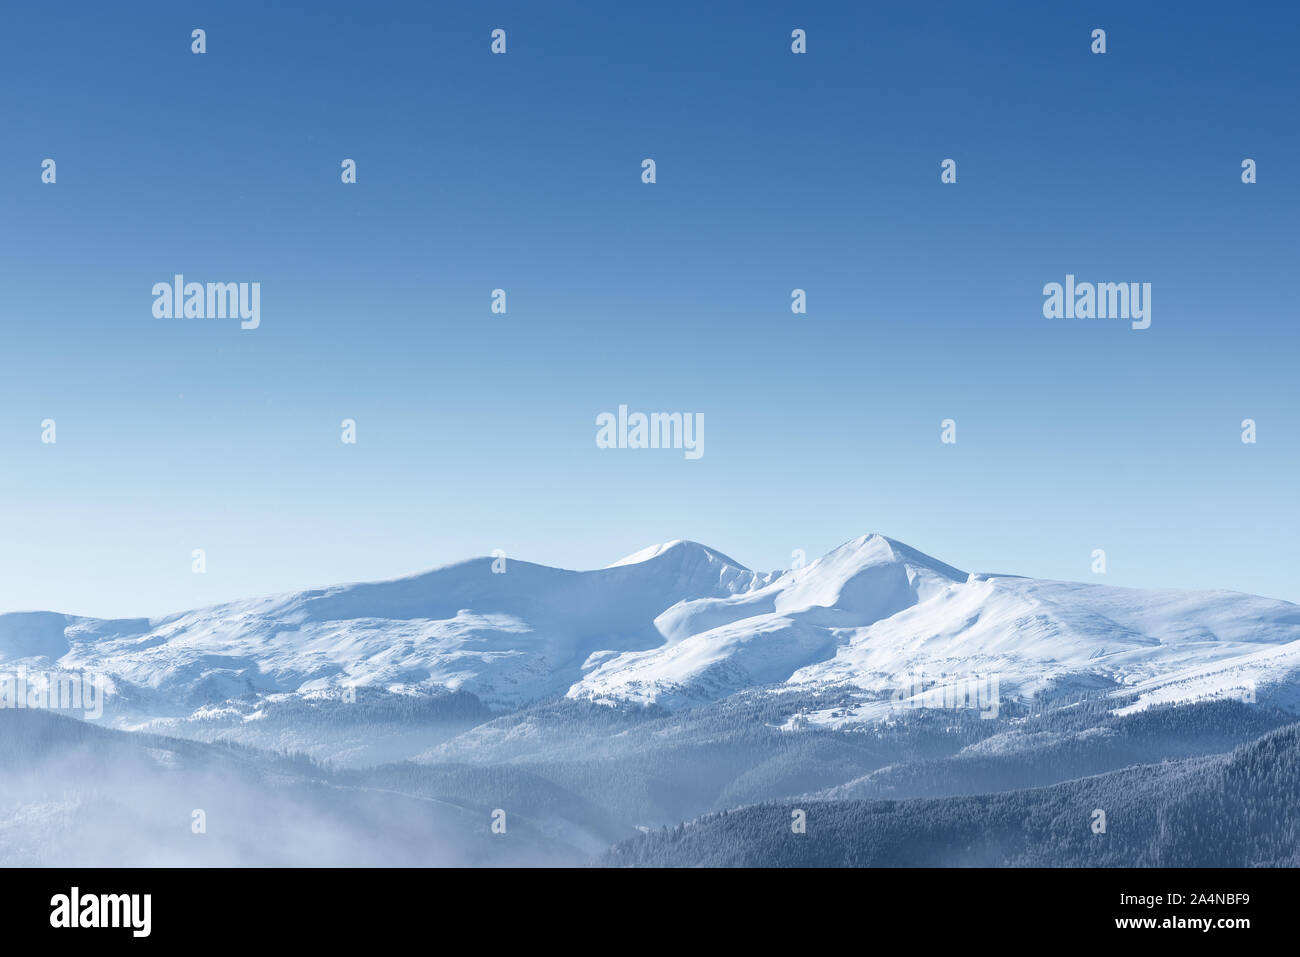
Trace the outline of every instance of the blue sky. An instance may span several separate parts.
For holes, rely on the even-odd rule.
[[[39,608],[105,616],[150,615],[267,592],[407,573],[503,548],[511,557],[586,569],[657,541],[691,537],[765,570],[878,530],[963,568],[1140,586],[1225,587],[1300,601],[1294,552],[1299,524],[1295,269],[1300,226],[1294,6],[1064,9],[1064,5],[699,4],[136,4],[120,9],[53,3],[7,9],[0,45],[0,611]],[[1065,277],[1152,283],[1152,325],[1042,318],[1042,286]],[[260,281],[262,325],[153,318],[151,287],[179,272],[194,281]],[[594,417],[617,408],[704,413],[706,454],[596,448]],[[488,53],[494,27],[507,29],[508,54]],[[507,290],[508,315],[490,314],[490,291]],[[808,315],[790,314],[793,288],[807,289]],[[958,183],[940,184],[940,161],[957,159]],[[808,31],[808,54],[789,52],[794,27]],[[1242,418],[1258,421],[1258,444],[1240,442]],[[357,160],[358,183],[340,183],[341,159]],[[942,419],[957,420],[957,444],[939,442]],[[357,444],[340,442],[341,419],[357,420]],[[1089,52],[1093,28],[1107,30],[1107,54]],[[1258,161],[1258,183],[1240,183],[1244,157]],[[189,52],[194,27],[207,30],[207,54]],[[192,549],[207,550],[207,574],[191,574]],[[57,421],[57,444],[40,443],[42,419]],[[57,160],[57,184],[40,183],[44,158]],[[1091,574],[1094,548],[1106,549],[1108,574]],[[640,182],[644,157],[657,161],[656,184]]]

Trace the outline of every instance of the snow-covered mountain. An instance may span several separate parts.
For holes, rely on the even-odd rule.
[[[1249,821],[1215,829],[1230,845],[1203,862],[1271,863],[1292,852],[1292,756],[1274,753],[1300,712],[1300,606],[1228,592],[1149,591],[968,573],[874,534],[849,541],[805,567],[762,575],[705,546],[681,540],[650,547],[602,569],[578,572],[486,557],[391,581],[346,585],[229,603],[156,619],[101,620],[43,612],[0,615],[0,697],[12,691],[17,673],[91,672],[113,689],[100,720],[0,707],[0,863],[134,864],[578,864],[647,829],[698,820],[721,809],[789,819],[789,801],[857,834],[875,802],[988,795],[997,820],[1060,820],[1063,807],[1106,808],[1132,832],[1179,847],[1199,844],[1169,837],[1200,826],[1205,815],[1178,802],[1190,786],[1213,789],[1234,748],[1261,741]],[[899,862],[970,861],[927,857],[926,847],[966,847],[970,840],[932,831],[967,814],[896,815]],[[764,823],[723,850],[773,864],[803,862],[804,840],[771,848]],[[994,709],[949,703],[935,689],[969,685],[995,681]],[[1002,862],[1094,862],[1093,841],[1052,858],[1004,848]],[[196,843],[187,813],[197,793],[216,828]],[[1143,865],[1149,843],[1118,846],[1106,863]],[[510,841],[490,830],[499,808],[510,814]]]
[[[849,541],[805,567],[762,575],[699,543],[676,541],[643,550],[600,570],[570,571],[519,561],[472,560],[397,580],[332,587],[229,603],[157,619],[102,620],[39,612],[0,615],[0,669],[90,671],[104,676],[138,715],[179,717],[248,693],[311,695],[351,686],[410,692],[443,688],[468,691],[501,710],[559,694],[599,701],[653,702],[670,709],[705,702],[756,686],[861,688],[863,706],[807,718],[835,725],[875,719],[887,697],[919,675],[928,680],[997,675],[1004,699],[1064,688],[1140,692],[1137,705],[1255,692],[1297,703],[1295,675],[1300,671],[1300,605],[1224,591],[1139,590],[1001,576],[969,575],[891,539],[871,534]]]

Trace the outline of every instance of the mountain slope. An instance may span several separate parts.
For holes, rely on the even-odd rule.
[[[724,866],[873,867],[954,866],[1199,867],[1300,866],[1300,725],[1292,724],[1224,755],[1141,766],[1037,789],[932,800],[768,803],[732,810],[631,839],[611,850],[604,863],[617,866]],[[791,827],[795,808],[806,814],[806,832],[796,834]],[[1094,811],[1105,811],[1106,832],[1093,831]]]
[[[118,732],[39,711],[0,711],[0,865],[9,867],[270,866],[546,866],[585,864],[594,850],[608,846],[611,827],[581,801],[527,775],[506,769],[470,777],[453,769],[404,774],[402,768],[377,769],[372,775],[336,774],[301,758],[277,756],[247,748],[209,745],[141,733]],[[506,834],[492,832],[492,811],[509,808]]]
[[[0,664],[104,673],[129,688],[145,709],[161,714],[177,714],[251,692],[305,692],[350,685],[446,688],[469,691],[490,704],[505,707],[563,691],[579,678],[589,656],[652,647],[663,640],[653,625],[656,616],[682,599],[735,594],[765,583],[767,579],[698,544],[677,541],[643,560],[589,572],[575,572],[510,560],[502,574],[494,573],[492,558],[472,560],[403,579],[339,586],[225,604],[152,620],[104,621],[43,613],[0,614]]]
[[[599,570],[569,571],[521,561],[471,560],[402,579],[337,586],[223,604],[157,619],[101,620],[38,612],[0,615],[0,667],[88,671],[109,677],[120,722],[185,715],[249,695],[311,696],[356,686],[400,692],[465,691],[500,711],[560,695],[602,702],[692,706],[756,687],[847,688],[858,694],[855,705],[803,715],[804,721],[838,727],[883,721],[897,705],[917,704],[913,686],[994,677],[1005,701],[1091,692],[1139,692],[1132,709],[1170,701],[1262,694],[1287,707],[1300,706],[1300,608],[1289,603],[1227,592],[1149,591],[966,573],[884,536],[868,535],[850,541],[803,568],[762,575],[703,545],[680,540],[649,548]]]

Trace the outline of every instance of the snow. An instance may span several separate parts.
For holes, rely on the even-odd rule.
[[[716,699],[761,684],[796,688],[845,687],[862,692],[861,706],[805,716],[808,723],[844,724],[887,718],[896,691],[921,676],[932,683],[995,675],[1003,698],[1086,689],[1139,695],[1133,707],[1256,691],[1265,699],[1300,705],[1300,606],[1226,591],[1141,590],[964,572],[882,535],[867,535],[849,541],[803,568],[762,575],[701,544],[679,539],[644,549],[602,569],[575,572],[512,559],[498,575],[490,558],[474,559],[397,580],[344,585],[234,602],[156,619],[105,621],[42,612],[0,615],[0,668],[87,670],[110,677],[113,689],[130,688],[135,719],[187,715],[249,692],[310,696],[353,685],[399,690],[465,689],[495,707],[513,707],[557,693],[597,701],[654,702],[672,708]]]

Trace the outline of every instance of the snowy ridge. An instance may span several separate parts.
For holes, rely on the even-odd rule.
[[[571,571],[510,559],[504,574],[494,573],[492,558],[474,559],[405,578],[331,587],[228,603],[156,619],[102,620],[39,612],[0,615],[0,666],[102,673],[140,716],[182,716],[252,692],[308,696],[352,685],[408,692],[441,688],[470,691],[494,708],[510,708],[556,694],[602,701],[652,702],[674,709],[761,685],[861,688],[864,705],[854,713],[809,718],[837,724],[882,718],[880,700],[912,675],[931,677],[997,674],[1003,697],[1074,688],[1139,693],[1137,706],[1259,689],[1294,703],[1300,664],[1300,605],[1235,593],[1132,589],[966,573],[894,540],[869,534],[847,542],[803,568],[761,575],[703,544],[680,540],[652,546],[599,570]]]

